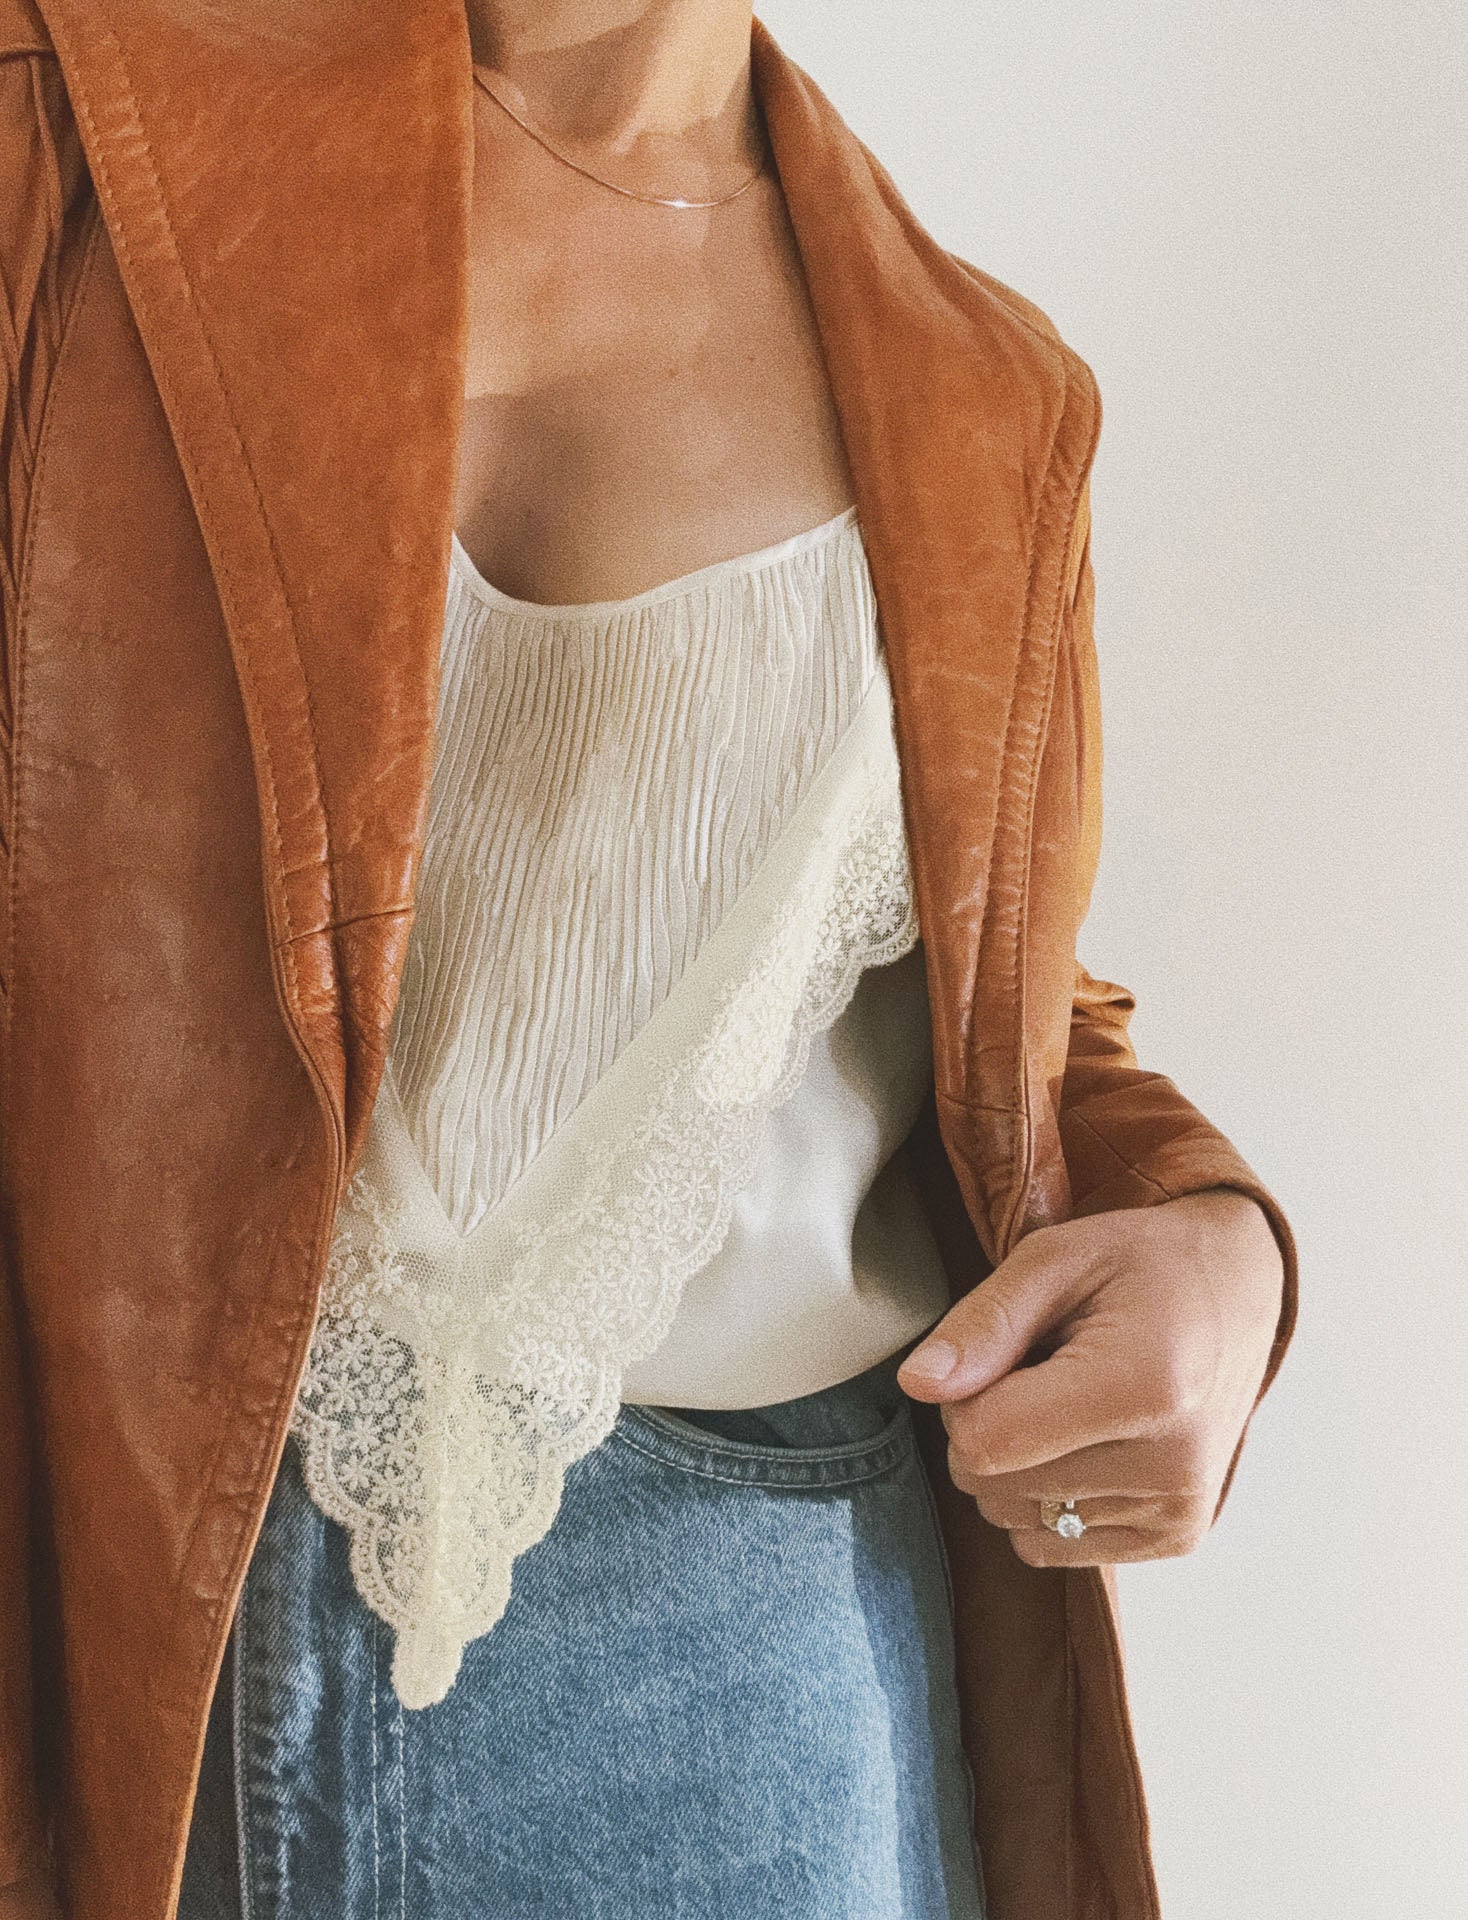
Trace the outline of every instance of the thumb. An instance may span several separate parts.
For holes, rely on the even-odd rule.
[[[896,1379],[911,1398],[933,1402],[955,1401],[980,1392],[1019,1365],[1032,1347],[1072,1310],[1078,1296],[1079,1264],[1056,1253],[1037,1230],[1020,1242],[1003,1262],[951,1307],[901,1364]]]

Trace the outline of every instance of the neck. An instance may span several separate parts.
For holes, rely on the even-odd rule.
[[[656,167],[664,158],[686,162],[692,151],[718,167],[758,159],[759,141],[750,76],[751,0],[466,0],[473,62],[506,78],[537,125],[566,144]]]

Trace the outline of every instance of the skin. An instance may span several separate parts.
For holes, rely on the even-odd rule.
[[[730,193],[764,160],[759,181],[724,208],[678,211],[623,198],[556,161],[480,88],[475,89],[476,162],[471,257],[471,332],[456,517],[458,535],[481,573],[503,590],[529,600],[563,602],[623,597],[722,558],[760,548],[834,517],[854,496],[798,257],[754,102],[749,65],[750,8],[724,0],[481,0],[469,8],[471,56],[522,114],[599,175],[638,191],[702,199]]]
[[[848,505],[853,491],[796,252],[773,171],[729,206],[696,213],[628,202],[552,159],[493,101],[477,90],[472,329],[456,525],[466,549],[489,580],[526,600],[569,601],[619,597],[819,523]],[[1236,1190],[1214,1189],[1147,1208],[1087,1217],[1034,1231],[908,1355],[899,1377],[910,1396],[942,1404],[953,1479],[1032,1564],[1119,1562],[1188,1552],[1208,1530],[1230,1457],[1261,1380],[1282,1297],[1283,1261],[1263,1209]],[[639,191],[713,198],[743,181],[763,150],[749,71],[750,8],[734,0],[470,0],[471,56],[531,121],[593,171]],[[1071,1542],[1040,1525],[1039,1500],[1078,1500],[1088,1531]],[[941,1378],[926,1367],[946,1349],[958,1358]]]

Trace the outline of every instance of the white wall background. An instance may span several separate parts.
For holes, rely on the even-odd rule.
[[[1468,1305],[1467,647],[1464,626],[1468,515],[1468,141],[1468,8],[1435,0],[1210,0],[771,0],[755,9],[886,163],[917,213],[941,241],[1037,300],[1098,373],[1107,415],[1094,480],[1097,625],[1106,736],[1103,864],[1080,950],[1089,967],[1137,991],[1133,1032],[1143,1064],[1165,1070],[1229,1133],[1290,1211],[1302,1249],[1301,1325],[1278,1381],[1256,1417],[1224,1519],[1193,1556],[1121,1569],[1132,1696],[1167,1920],[1456,1920],[1468,1914]]]

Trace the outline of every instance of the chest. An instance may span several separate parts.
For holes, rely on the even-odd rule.
[[[469,264],[469,331],[455,526],[483,575],[522,599],[560,602],[617,597],[811,527],[849,504],[852,490],[811,306],[782,201],[762,192],[712,214],[577,200],[549,223],[541,209],[502,190],[476,195]]]

